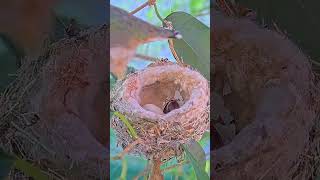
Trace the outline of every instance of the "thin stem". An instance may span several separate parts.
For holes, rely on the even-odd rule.
[[[138,54],[138,52],[135,56],[136,58],[140,58],[145,60],[155,62],[155,61],[159,61],[159,58],[157,58],[145,55],[141,54]]]
[[[122,164],[122,169],[120,177],[120,180],[125,180],[127,175],[128,165],[127,160],[124,158],[123,157]]]
[[[141,139],[138,138],[138,139],[129,144],[122,152],[115,156],[110,159],[114,160],[118,160],[123,158],[125,154],[126,154],[136,146],[136,145],[141,143]]]
[[[164,20],[161,16],[159,12],[156,4],[154,4],[154,7],[156,15],[161,22],[164,22]]]
[[[183,62],[179,57],[177,53],[174,48],[173,41],[174,40],[170,39],[168,40],[169,46],[169,47],[172,53],[178,64],[182,64]]]
[[[149,4],[149,1],[146,2],[134,10],[129,13],[130,14],[132,15],[136,13],[145,7]]]

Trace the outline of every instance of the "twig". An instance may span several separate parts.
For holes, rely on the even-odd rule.
[[[131,15],[135,14],[136,13],[142,9],[149,5],[150,6],[155,5],[156,0],[149,0],[134,10],[129,13]]]
[[[162,163],[160,159],[153,159],[153,163],[151,172],[150,179],[155,180],[163,180],[164,178],[161,171],[160,167]]]
[[[136,145],[141,143],[141,139],[139,138],[137,139],[128,145],[122,152],[115,156],[110,159],[115,160],[117,160],[122,159],[124,155],[128,153],[132,148],[133,150],[134,145],[135,147]]]
[[[135,14],[136,13],[148,5],[148,2],[146,2],[134,10],[129,13],[131,15]]]
[[[320,65],[320,63],[314,60],[310,59],[311,63],[319,67]]]
[[[169,47],[172,53],[178,64],[183,64],[183,62],[179,57],[176,52],[174,48],[173,41],[174,40],[170,39],[168,40],[169,46]]]
[[[277,33],[285,38],[287,37],[287,34],[285,32],[281,31],[277,24],[274,22],[272,22],[274,28]]]
[[[153,62],[158,61],[161,59],[153,57],[141,54],[138,54],[138,52],[135,56],[136,58],[140,58],[145,60],[152,61]]]

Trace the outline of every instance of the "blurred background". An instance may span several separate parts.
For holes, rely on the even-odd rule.
[[[163,19],[173,12],[182,11],[190,14],[195,17],[209,27],[210,27],[210,0],[186,0],[182,1],[166,0],[157,0],[158,11]],[[141,157],[128,155],[121,161],[110,161],[111,178],[116,179],[133,179],[140,173],[143,171],[147,164],[147,160]],[[137,53],[157,58],[167,58],[171,61],[175,61],[175,60],[169,48],[167,40],[165,40],[150,43],[139,46],[137,50]],[[187,163],[186,165],[169,170],[164,175],[166,179],[196,179],[196,176],[191,165]],[[146,7],[134,15],[137,17],[157,26],[161,26],[161,21],[157,18],[153,7]],[[111,0],[110,4],[118,7],[130,12],[145,2],[141,0],[137,1],[117,0]],[[207,156],[206,171],[209,172],[210,134],[206,133],[201,140],[200,143],[204,150]],[[115,133],[111,127],[110,134],[111,156],[114,156],[124,150],[120,147],[117,147]],[[129,67],[136,70],[145,68],[151,62],[143,59],[135,58],[129,63]],[[163,168],[171,166],[178,162],[174,159],[163,165]],[[111,84],[115,82],[115,80],[111,78]],[[139,178],[143,180],[143,177]]]
[[[42,44],[37,41],[43,33],[49,34],[48,41],[48,45],[66,36],[64,30],[70,23],[70,19],[74,19],[80,28],[84,29],[90,26],[94,26],[104,24],[107,22],[107,15],[106,11],[107,1],[103,0],[79,0],[75,1],[71,0],[28,0],[24,1],[14,0],[9,1],[0,1],[0,92],[2,92],[5,88],[15,77],[15,73],[19,67],[19,63],[26,54],[30,55],[28,49],[36,45]],[[39,48],[32,52],[35,58],[39,52]]]

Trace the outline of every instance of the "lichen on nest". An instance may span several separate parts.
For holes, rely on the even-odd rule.
[[[111,110],[118,111],[126,117],[136,131],[142,142],[133,149],[130,153],[143,155],[149,159],[154,158],[160,158],[165,161],[173,157],[183,155],[179,145],[186,143],[190,139],[199,140],[203,134],[209,127],[209,88],[208,81],[198,72],[188,67],[165,61],[160,61],[150,65],[145,69],[129,75],[123,80],[117,82],[111,93]],[[117,116],[113,116],[111,125],[116,131],[118,142],[124,148],[134,141],[127,131],[127,128]],[[166,106],[166,103],[172,99],[177,100],[179,106],[166,113],[162,111]]]

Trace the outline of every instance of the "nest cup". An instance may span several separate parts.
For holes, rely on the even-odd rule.
[[[136,131],[139,138],[143,141],[131,150],[131,153],[143,155],[148,158],[160,158],[165,161],[173,157],[181,155],[180,145],[186,143],[189,139],[199,140],[203,134],[209,127],[209,91],[208,82],[200,73],[189,68],[165,61],[160,61],[150,65],[145,69],[129,75],[123,80],[117,82],[111,93],[111,109],[119,112],[124,115]],[[135,140],[128,133],[127,128],[117,116],[113,116],[111,125],[115,129],[118,139],[118,143],[124,148]],[[164,111],[171,99],[180,104],[176,108],[164,113]]]

